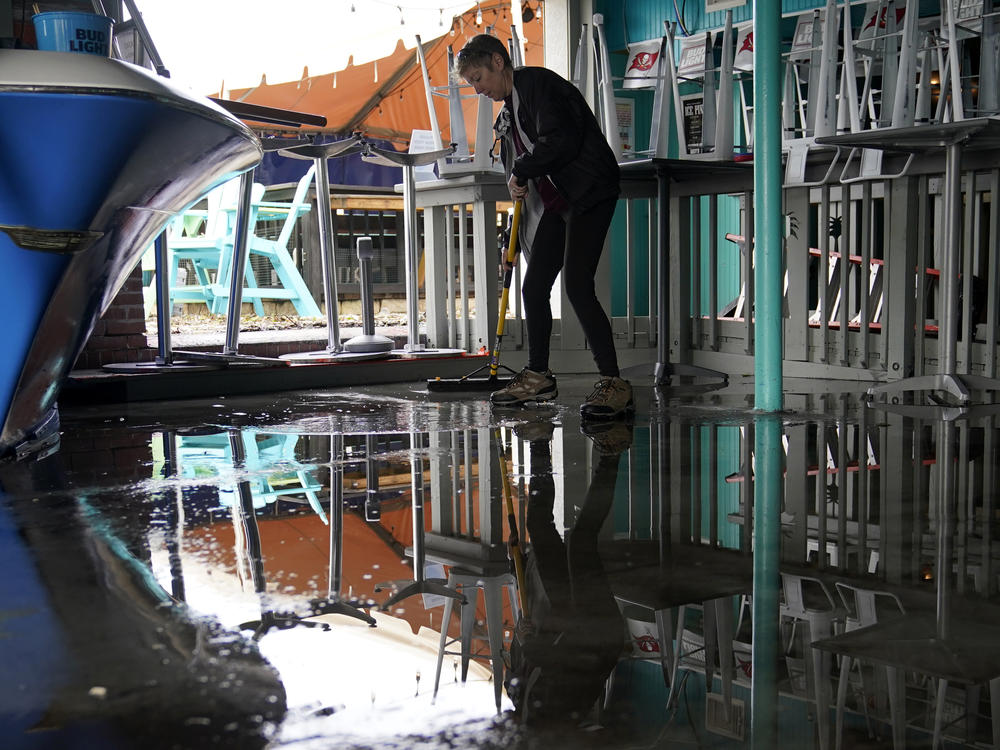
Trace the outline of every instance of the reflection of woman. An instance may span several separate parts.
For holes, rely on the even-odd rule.
[[[516,710],[528,720],[567,720],[578,723],[602,696],[604,686],[623,649],[623,623],[597,551],[597,536],[610,510],[618,472],[619,454],[600,455],[579,515],[563,542],[553,519],[554,487],[551,470],[550,443],[546,440],[533,440],[530,444],[532,473],[526,526],[531,547],[527,559],[526,591],[529,615],[519,623],[511,652],[511,668],[507,688]]]

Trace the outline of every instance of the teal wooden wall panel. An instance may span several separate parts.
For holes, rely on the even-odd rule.
[[[604,14],[605,30],[611,52],[623,51],[629,43],[663,36],[663,21],[676,22],[683,19],[678,29],[678,37],[685,35],[681,27],[691,34],[708,29],[721,29],[725,22],[725,11],[705,13],[703,0],[606,0],[594,0],[595,11]],[[790,17],[825,5],[824,0],[783,0],[782,5],[782,15]],[[732,9],[734,25],[752,20],[752,3]],[[940,14],[940,4],[938,0],[921,0],[919,8],[921,17]],[[788,40],[794,30],[795,18],[789,18],[782,24],[782,36]],[[862,4],[852,3],[854,13],[861,13]]]

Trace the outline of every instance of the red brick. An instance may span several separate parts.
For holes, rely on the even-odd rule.
[[[120,320],[117,319],[105,321],[105,331],[108,336],[130,336],[136,334],[141,334],[145,332],[145,328],[144,321]],[[143,344],[145,342],[143,335]]]
[[[127,305],[133,305],[142,302],[142,292],[141,288],[137,288],[127,285],[120,290],[114,301],[114,304]]]
[[[116,348],[120,345],[120,341],[116,338],[103,335],[92,335],[87,345],[88,349],[95,351],[101,351]]]

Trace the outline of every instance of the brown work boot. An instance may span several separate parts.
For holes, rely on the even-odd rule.
[[[603,419],[611,419],[623,414],[633,413],[634,409],[634,404],[631,386],[629,382],[617,376],[604,376],[595,386],[594,391],[590,394],[581,408],[581,414],[582,418]]]
[[[608,420],[602,421],[583,422],[581,426],[581,432],[591,439],[599,454],[605,456],[613,456],[618,455],[631,448],[633,439],[633,425],[627,420]]]
[[[555,426],[552,421],[546,420],[532,420],[516,424],[513,428],[513,432],[519,439],[530,442],[533,441],[550,441],[553,436]]]
[[[543,373],[534,371],[524,368],[516,375],[506,387],[491,394],[490,400],[493,405],[500,406],[513,406],[528,402],[540,402],[555,399],[558,393],[555,379],[549,369]]]

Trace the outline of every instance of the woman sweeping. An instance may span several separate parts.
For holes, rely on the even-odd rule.
[[[494,127],[501,144],[501,154],[512,198],[525,200],[519,243],[528,261],[522,285],[528,340],[528,364],[506,387],[491,394],[492,404],[510,406],[527,402],[551,400],[557,396],[557,384],[549,366],[552,319],[549,293],[562,270],[566,291],[589,344],[601,378],[581,408],[582,417],[608,419],[634,411],[631,385],[620,376],[610,321],[596,295],[594,278],[620,191],[618,163],[585,99],[573,85],[551,70],[540,67],[513,68],[509,54],[500,39],[484,34],[473,37],[458,54],[456,70],[478,93],[504,103]]]

